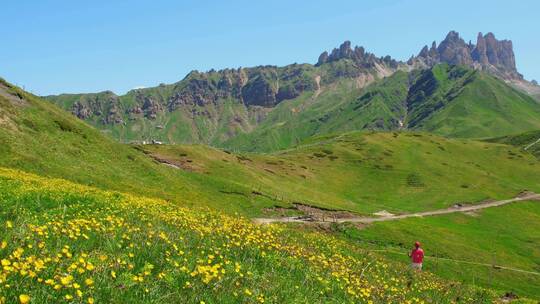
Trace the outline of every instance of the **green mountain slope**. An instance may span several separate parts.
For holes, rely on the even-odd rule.
[[[33,245],[27,252],[31,255],[40,245],[29,235],[31,227],[40,227],[52,219],[64,224],[89,222],[116,229],[105,235],[96,230],[74,239],[66,235],[53,235],[57,243],[44,245],[54,255],[59,249],[58,244],[70,246],[70,251],[77,259],[89,253],[89,261],[99,269],[94,280],[99,288],[84,290],[84,296],[99,299],[121,296],[110,288],[122,283],[126,288],[122,300],[136,298],[146,289],[150,290],[149,303],[164,293],[173,301],[181,297],[190,301],[225,299],[233,304],[239,298],[224,291],[234,289],[236,282],[233,278],[221,281],[224,288],[210,291],[205,284],[205,268],[197,268],[199,262],[220,254],[206,250],[217,250],[230,261],[237,260],[254,275],[254,280],[242,281],[245,296],[262,294],[260,278],[279,272],[264,297],[279,302],[290,293],[315,301],[328,302],[325,296],[313,291],[321,289],[318,277],[309,277],[310,287],[298,287],[303,292],[287,290],[290,285],[316,270],[322,279],[329,274],[316,264],[305,264],[337,252],[361,258],[367,254],[351,243],[351,234],[340,240],[328,235],[283,227],[273,228],[280,233],[274,238],[246,220],[199,208],[192,210],[177,206],[209,206],[227,213],[237,212],[251,216],[303,213],[293,207],[298,203],[310,206],[368,214],[384,210],[396,213],[444,208],[459,202],[475,203],[482,200],[509,198],[526,189],[539,192],[540,163],[529,153],[511,145],[464,139],[452,139],[421,132],[354,132],[314,137],[304,138],[298,147],[267,154],[235,153],[201,145],[143,145],[132,147],[120,144],[54,106],[2,81],[0,88],[0,166],[20,169],[52,177],[59,177],[108,190],[115,190],[168,200],[150,199],[89,189],[59,180],[41,178],[18,171],[0,170],[0,187],[7,204],[0,212],[3,222],[10,221],[17,230],[1,230],[0,239],[25,241],[12,241],[5,247],[12,252],[19,246]],[[405,73],[398,73],[362,91],[354,83],[346,81],[338,83],[361,91],[360,96],[336,106],[352,110],[359,105],[386,113],[381,129],[406,115],[401,87],[407,87],[416,79]],[[247,240],[264,239],[281,248],[287,244],[297,244],[284,252],[265,243],[264,249],[253,244],[235,249],[213,246],[239,232],[239,227],[257,233],[257,237],[246,236]],[[35,299],[44,299],[48,286],[10,276],[10,281],[16,287],[1,295],[13,299],[25,291]],[[188,240],[180,250],[190,253],[185,270],[177,272],[164,253],[169,235],[177,242]],[[496,285],[485,283],[490,274],[478,269],[474,283],[500,290],[536,281],[520,276],[516,284],[503,284],[506,276],[496,276]],[[470,240],[479,239],[486,242],[500,235],[478,233],[476,227],[487,227],[490,223],[483,218],[474,228],[470,238],[455,236],[457,246],[473,246]],[[442,276],[468,281],[472,270],[443,266],[432,270]],[[464,296],[486,301],[493,298],[492,294],[453,285],[451,297]],[[339,281],[332,282],[331,299],[338,303],[350,300],[351,295],[341,291]],[[98,253],[125,260],[125,267],[107,268],[109,264],[97,259]],[[380,278],[387,275],[407,278],[403,263],[391,264],[395,272],[373,272]],[[439,236],[452,227],[452,223],[439,224],[435,221],[425,225],[425,231],[436,231]],[[535,260],[535,254],[511,258],[516,267],[529,267]],[[418,234],[410,236],[427,239],[431,249],[444,247],[444,240]],[[436,290],[421,294],[421,298],[441,302],[449,299]],[[64,269],[71,263],[62,261],[43,272],[48,276]],[[382,242],[393,242],[377,224],[370,233],[380,233]],[[131,238],[132,247],[119,240],[120,247],[101,246],[127,237]],[[507,243],[516,247],[517,254],[528,248],[521,240]],[[383,302],[396,298],[382,291],[374,298]],[[521,294],[535,296],[536,290],[529,288],[516,288]],[[312,252],[319,257],[301,255],[283,256],[291,252]],[[360,271],[370,262],[360,262],[352,267]],[[507,234],[515,236],[521,228],[517,225]],[[342,123],[337,116],[330,116],[338,128]],[[520,210],[511,210],[505,215],[520,216]],[[419,295],[415,290],[407,288],[408,296]],[[295,100],[310,101],[308,93]],[[188,280],[196,292],[184,288]],[[236,273],[234,269],[224,265],[227,273]],[[486,250],[475,250],[479,256],[485,256]],[[114,215],[122,220],[108,222]],[[330,103],[314,104],[323,108]],[[299,264],[288,267],[293,259]],[[153,251],[146,242],[154,242]],[[346,272],[349,278],[357,274]],[[77,275],[77,281],[87,278]],[[182,282],[182,287],[170,282]]]
[[[412,129],[419,129],[447,136],[458,137],[491,137],[516,133],[540,128],[540,104],[531,97],[517,90],[488,74],[456,66],[438,65],[431,70],[425,71],[412,86],[409,92],[408,103],[409,110],[408,117],[408,127]]]
[[[121,97],[109,92],[90,94],[67,94],[48,98],[123,142],[150,142],[154,140],[170,143],[202,143],[243,151],[272,151],[291,147],[316,134],[327,134],[366,129],[377,130],[390,130],[407,129],[427,131],[450,137],[479,138],[501,136],[540,128],[540,104],[534,99],[489,74],[466,67],[440,64],[428,69],[409,72],[388,68],[387,72],[390,76],[377,80],[382,74],[376,70],[359,67],[348,58],[318,66],[296,65],[281,68],[269,67],[201,73],[193,72],[179,83],[132,91]]]
[[[344,81],[337,85],[324,89],[317,97],[307,96],[279,104],[257,128],[251,132],[237,136],[225,142],[223,146],[233,149],[257,151],[271,151],[290,147],[315,134],[327,134],[366,129],[377,130],[394,130],[405,129],[427,131],[440,135],[452,137],[479,138],[510,134],[528,130],[534,130],[540,128],[540,104],[530,97],[488,74],[462,66],[452,66],[445,64],[439,64],[432,68],[408,73],[399,71],[362,89],[354,89]]]
[[[111,92],[105,92],[93,94],[66,94],[45,97],[49,100],[111,135],[122,142],[139,142],[156,140],[168,143],[201,143],[219,145],[226,141],[239,135],[249,133],[258,127],[261,123],[283,118],[283,111],[275,110],[286,100],[298,105],[314,100],[323,91],[334,92],[339,89],[337,95],[342,95],[341,91],[347,91],[346,96],[353,96],[358,90],[349,91],[353,88],[360,88],[375,80],[392,73],[399,68],[398,64],[390,58],[377,58],[367,53],[361,58],[340,60],[317,66],[306,64],[294,64],[283,67],[261,66],[250,68],[230,69],[201,73],[194,70],[178,83],[150,88],[133,90],[122,96],[118,96]],[[329,104],[321,108],[311,109],[325,111],[333,106]],[[269,112],[279,112],[268,118]],[[330,97],[326,96],[322,101],[328,101]]]
[[[331,86],[324,88],[317,95],[309,95],[279,104],[256,129],[249,133],[240,135],[225,142],[223,146],[232,149],[258,151],[271,151],[290,147],[302,142],[306,138],[319,134],[329,134],[363,129],[382,130],[389,130],[398,129],[405,112],[404,102],[407,92],[408,76],[406,72],[398,71],[392,76],[375,83],[364,89],[356,87],[356,80],[342,80]]]

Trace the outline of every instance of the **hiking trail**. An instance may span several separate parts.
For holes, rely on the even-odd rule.
[[[284,223],[342,223],[346,222],[367,224],[376,222],[391,221],[399,220],[408,218],[441,215],[461,212],[461,213],[477,211],[478,210],[505,205],[514,202],[533,200],[540,200],[540,194],[530,192],[526,192],[512,199],[493,201],[471,205],[464,206],[457,204],[452,207],[436,210],[420,212],[395,215],[391,215],[376,217],[363,217],[359,216],[344,218],[323,217],[321,220],[312,216],[298,216],[284,217],[254,218],[253,221],[259,224],[267,224],[279,222]]]

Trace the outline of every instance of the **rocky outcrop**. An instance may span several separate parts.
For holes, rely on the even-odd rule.
[[[351,46],[351,41],[346,41],[341,44],[339,48],[334,48],[330,54],[326,51],[321,54],[316,65],[317,66],[327,63],[338,61],[344,59],[349,59],[359,66],[367,69],[375,67],[376,64],[386,64],[393,68],[397,68],[399,63],[399,62],[393,59],[389,56],[382,57],[378,58],[373,54],[365,51],[363,47],[359,46],[355,46],[354,49]]]
[[[508,40],[497,40],[492,32],[485,35],[479,32],[476,44],[467,43],[461,38],[457,32],[451,30],[438,47],[433,43],[431,48],[424,46],[416,57],[411,58],[408,63],[412,65],[417,64],[425,65],[429,67],[439,63],[446,63],[454,65],[465,65],[488,72],[503,79],[508,80],[523,79],[522,75],[518,73],[516,68],[512,42]]]
[[[74,95],[76,100],[72,103],[71,111],[74,115],[82,119],[87,119],[93,116],[101,117],[99,120],[104,124],[114,124],[123,123],[122,114],[122,106],[117,95],[110,91],[106,91],[101,93],[89,94],[84,94]]]
[[[471,56],[470,47],[462,38],[460,38],[458,33],[454,31],[450,31],[447,36],[441,43],[437,49],[438,57],[440,61],[455,65],[471,65],[473,61]]]
[[[267,107],[271,107],[277,104],[277,98],[276,100],[277,90],[277,80],[274,75],[269,77],[265,77],[261,75],[257,75],[248,81],[248,82],[242,89],[242,99],[246,105],[253,105]]]
[[[194,105],[203,106],[211,104],[215,104],[221,100],[230,98],[238,100],[247,106],[255,106],[272,107],[284,100],[295,98],[305,91],[315,88],[315,80],[304,74],[310,66],[293,64],[289,66],[281,68],[273,66],[263,66],[246,69],[231,69],[201,73],[196,71],[192,72],[175,88],[175,93],[167,100],[167,107],[171,112],[183,105]]]
[[[87,105],[82,103],[79,101],[78,101],[74,103],[72,109],[72,114],[76,116],[81,119],[86,119],[90,117],[93,113],[93,112]]]
[[[161,104],[153,98],[151,97],[142,97],[144,98],[144,102],[141,110],[147,118],[152,119],[156,119],[157,116],[159,112],[161,112],[163,108]]]

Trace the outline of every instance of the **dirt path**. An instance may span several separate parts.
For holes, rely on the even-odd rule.
[[[531,143],[524,148],[524,150],[527,150],[536,144],[540,142],[540,138],[539,137],[536,141]]]
[[[397,215],[392,215],[380,217],[363,217],[341,218],[334,219],[330,218],[328,221],[315,219],[308,216],[292,217],[270,218],[257,218],[253,219],[255,223],[264,224],[268,224],[278,222],[316,223],[335,222],[339,223],[348,222],[369,224],[375,222],[391,221],[415,217],[419,217],[439,215],[461,212],[472,212],[478,210],[505,205],[514,202],[533,200],[540,200],[540,194],[532,193],[527,193],[511,199],[482,203],[474,205],[462,206],[456,206],[444,209]]]

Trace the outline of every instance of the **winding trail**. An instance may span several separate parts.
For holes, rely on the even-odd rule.
[[[320,220],[307,216],[291,217],[269,218],[254,218],[253,221],[259,224],[267,224],[279,222],[286,223],[326,223],[330,222],[341,223],[347,222],[368,224],[375,222],[392,221],[415,217],[419,217],[439,215],[461,212],[470,212],[483,209],[505,205],[514,202],[533,200],[540,200],[540,194],[532,193],[529,192],[511,199],[482,203],[474,205],[461,206],[457,206],[444,209],[429,211],[396,215],[392,215],[380,217],[360,217],[338,218],[334,218],[328,217],[329,220]]]

